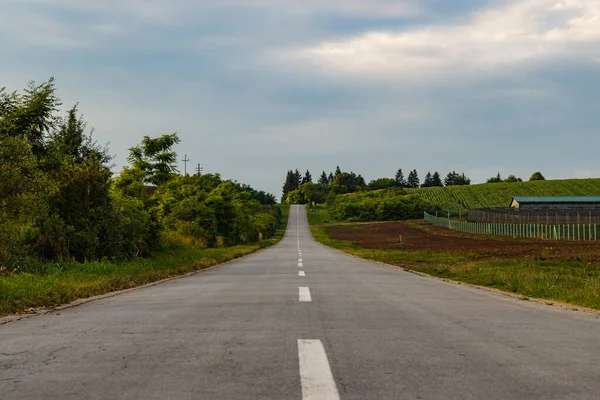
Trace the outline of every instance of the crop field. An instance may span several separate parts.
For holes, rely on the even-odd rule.
[[[600,179],[570,179],[568,180],[556,180],[510,183],[500,183],[459,186],[423,188],[415,189],[406,189],[409,193],[419,196],[440,207],[445,210],[463,210],[485,208],[507,208],[510,202],[514,196],[600,196]]]
[[[398,250],[409,252],[417,252],[438,253],[460,255],[467,259],[480,260],[485,258],[506,259],[579,260],[584,259],[588,262],[600,262],[600,245],[588,242],[560,242],[541,240],[502,238],[490,236],[467,234],[428,224],[422,221],[403,222],[392,222],[357,224],[345,224],[326,227],[332,238],[351,242],[365,249]]]

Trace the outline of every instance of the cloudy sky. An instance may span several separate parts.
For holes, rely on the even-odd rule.
[[[16,91],[32,80],[42,82],[54,75],[65,106],[80,102],[80,109],[101,142],[108,142],[121,167],[128,151],[142,136],[178,132],[183,142],[177,150],[209,171],[279,194],[287,168],[308,169],[316,176],[323,170],[332,171],[336,165],[362,174],[367,180],[393,175],[397,168],[418,169],[422,178],[428,170],[464,172],[477,183],[498,172],[526,177],[539,169],[549,178],[600,177],[600,0],[518,0],[514,1],[432,0],[217,0],[0,0],[0,85]]]

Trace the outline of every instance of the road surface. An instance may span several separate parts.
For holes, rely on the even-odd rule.
[[[314,242],[307,225],[304,208],[293,206],[285,239],[276,246],[233,263],[203,273],[50,314],[38,316],[0,326],[0,399],[438,399],[597,399],[600,395],[600,320],[595,316],[522,301],[476,289],[425,278],[394,268],[352,258]]]

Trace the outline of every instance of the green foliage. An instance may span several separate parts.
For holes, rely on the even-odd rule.
[[[529,180],[530,181],[535,181],[546,180],[542,173],[538,171],[538,172],[533,173]]]
[[[363,177],[352,172],[342,172],[336,175],[332,183],[330,184],[332,189],[336,194],[340,194],[353,193],[363,189],[367,186]]]
[[[398,169],[398,170],[395,175],[395,178],[396,186],[401,187],[406,187],[407,185],[407,183],[404,177],[404,175],[402,169]]]
[[[374,180],[368,183],[367,190],[378,190],[391,188],[397,186],[397,183],[395,179],[389,178],[379,178],[375,180]]]
[[[140,145],[130,149],[130,164],[113,180],[109,164],[111,158],[106,147],[100,146],[93,140],[75,106],[62,118],[54,114],[60,103],[55,93],[54,81],[50,81],[41,85],[30,84],[23,94],[0,92],[0,270],[36,272],[47,261],[65,260],[81,262],[86,260],[115,259],[149,255],[169,243],[201,244],[205,246],[232,245],[257,242],[275,235],[281,214],[272,195],[232,181],[222,181],[219,175],[183,177],[176,174],[175,164],[177,157],[172,147],[180,141],[175,133],[156,138],[144,137]]]
[[[498,183],[503,182],[503,181],[501,177],[500,173],[498,173],[497,176],[489,178],[486,183]]]
[[[299,188],[301,181],[301,177],[299,171],[296,169],[295,171],[291,170],[287,171],[286,179],[283,187],[282,202],[286,202],[285,201],[289,193]]]
[[[389,190],[366,192],[351,195],[337,196],[330,209],[331,216],[340,221],[381,221],[400,220],[422,218],[424,211],[435,213],[436,208],[432,206],[429,202],[417,196],[407,195],[405,191],[396,189],[397,190]]]
[[[437,171],[432,175],[429,171],[427,174],[421,187],[440,187],[444,186],[441,180],[440,175]]]
[[[49,210],[49,200],[58,190],[58,186],[53,182],[49,180],[47,173],[39,168],[30,143],[24,137],[0,135],[0,267],[4,266],[10,269],[21,269],[25,266],[30,264],[34,246],[40,235],[40,223]]]
[[[409,175],[407,181],[407,187],[410,188],[417,188],[420,186],[420,182],[416,168],[409,173]]]
[[[301,185],[298,189],[289,192],[285,200],[285,204],[321,204],[326,202],[328,193],[329,193],[330,189],[328,185],[319,183],[318,184],[306,183]]]
[[[323,171],[319,179],[318,183],[326,185],[329,184],[329,180],[327,174]]]
[[[331,216],[327,207],[323,206],[316,206],[307,211],[307,215],[308,221],[310,225],[317,225],[328,224],[338,222]]]
[[[62,104],[56,95],[54,80],[52,77],[48,82],[37,85],[32,81],[22,95],[15,92],[8,94],[4,88],[0,88],[0,136],[16,137],[25,139],[30,146],[33,153],[38,158],[45,154],[45,138],[56,127],[57,119],[54,114]]]
[[[467,186],[454,186],[443,188],[432,188],[408,189],[408,193],[413,194],[427,200],[432,204],[446,210],[489,208],[506,208],[514,196],[600,196],[600,179],[572,179],[570,180],[561,180],[506,183],[482,184]]]
[[[516,176],[511,174],[506,179],[505,177],[504,182],[509,183],[523,182],[522,181],[522,179],[517,177]]]
[[[470,179],[466,177],[464,173],[460,174],[456,173],[456,171],[451,171],[453,172],[448,173],[444,181],[445,186],[453,186],[470,185],[471,181]]]
[[[307,170],[304,177],[302,179],[301,184],[312,183],[312,176],[309,171],[310,170]]]
[[[280,212],[278,207],[272,206],[263,206],[259,201],[251,199],[251,193],[229,181],[221,181],[220,176],[206,174],[201,176],[179,176],[159,188],[153,199],[155,205],[153,209],[157,216],[159,222],[166,232],[176,232],[181,235],[193,237],[212,247],[219,245],[219,237],[225,245],[231,245],[254,242],[261,238],[265,239],[273,236],[279,223]]]
[[[143,172],[143,181],[157,186],[165,183],[172,179],[177,171],[176,166],[177,156],[172,147],[181,142],[176,133],[168,135],[164,135],[158,138],[151,138],[145,135],[141,144],[135,147],[129,149],[130,153],[128,159],[133,168]]]

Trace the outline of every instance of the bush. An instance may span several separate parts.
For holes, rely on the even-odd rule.
[[[428,202],[419,197],[411,195],[406,195],[404,191],[384,190],[386,191],[366,192],[349,195],[341,195],[336,198],[331,207],[330,212],[335,219],[342,221],[384,221],[414,219],[422,218],[424,211],[434,213],[436,209]]]

